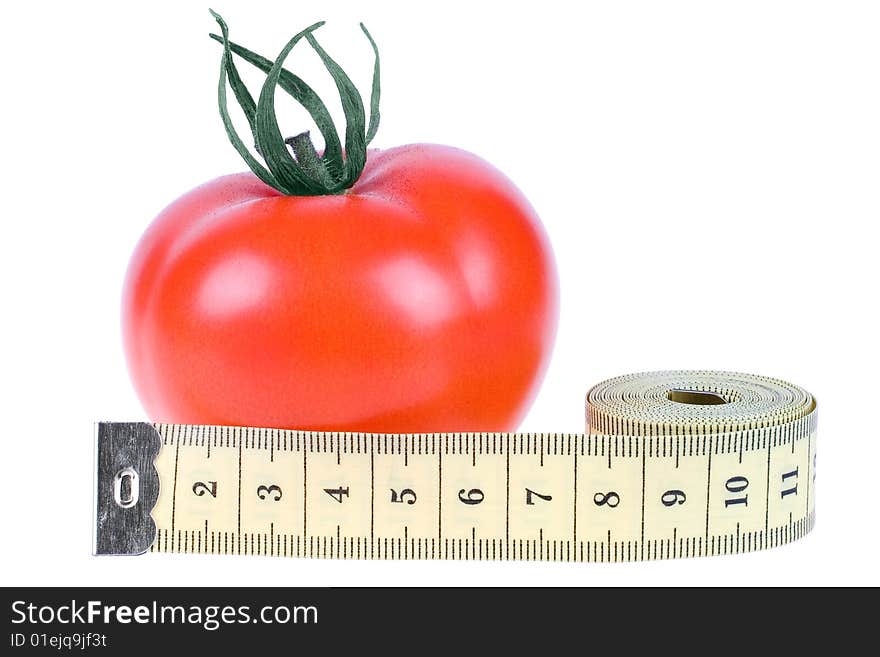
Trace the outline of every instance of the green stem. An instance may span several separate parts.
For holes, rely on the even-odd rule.
[[[328,171],[323,161],[316,151],[308,132],[307,131],[285,140],[285,143],[289,145],[293,151],[297,162],[310,177],[323,185],[327,188],[333,187],[336,182]]]
[[[366,163],[367,146],[374,136],[379,124],[380,73],[378,49],[371,35],[361,23],[361,28],[369,41],[374,53],[374,65],[368,122],[360,93],[346,73],[315,40],[313,32],[324,23],[316,23],[292,38],[273,62],[229,40],[227,24],[219,15],[211,11],[221,29],[221,35],[209,35],[223,46],[218,101],[221,116],[230,141],[254,173],[262,180],[286,195],[319,195],[339,193],[352,186],[360,176]],[[324,102],[304,81],[283,67],[284,62],[299,40],[305,40],[315,50],[337,87],[346,122],[344,151],[336,128]],[[309,113],[322,135],[325,144],[323,154],[317,152],[307,131],[285,140],[281,135],[275,112],[275,87],[280,87]],[[247,148],[235,130],[227,109],[226,82],[233,90],[235,99],[248,121],[255,143],[255,149],[262,162]],[[264,72],[267,76],[256,102],[242,80],[233,62],[233,53]]]

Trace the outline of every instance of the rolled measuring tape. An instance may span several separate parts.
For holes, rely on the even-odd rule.
[[[138,423],[97,423],[94,554],[139,554],[147,551],[363,559],[468,559],[608,562],[729,554],[776,546],[801,537],[813,527],[815,502],[816,401],[806,390],[780,380],[745,374],[703,371],[674,371],[627,375],[595,385],[586,396],[586,433],[473,433],[379,434]]]

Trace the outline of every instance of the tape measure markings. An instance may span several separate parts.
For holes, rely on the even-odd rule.
[[[638,545],[641,559],[646,550],[645,523],[648,456],[667,459],[670,455],[668,440],[653,439],[647,442],[644,448],[632,439],[628,439],[623,450],[619,439],[607,437],[600,440],[591,440],[581,435],[566,435],[569,446],[563,451],[572,458],[571,471],[571,540],[543,539],[544,527],[538,527],[539,539],[517,539],[511,546],[510,531],[510,457],[526,455],[539,458],[538,468],[543,457],[551,453],[540,444],[544,440],[557,442],[555,449],[558,455],[558,436],[513,435],[512,447],[503,448],[505,469],[504,476],[505,518],[504,522],[505,558],[544,558],[546,551],[558,555],[561,544],[570,560],[573,546],[582,552],[585,545],[579,545],[577,531],[577,473],[580,455],[601,457],[611,472],[626,459],[636,458],[639,466],[639,541],[615,541],[610,530],[605,545],[596,540],[586,542],[587,560],[607,560],[610,553],[618,561],[624,548],[628,559],[632,559],[632,550]],[[166,436],[166,445],[175,444],[174,456],[178,472],[172,488],[177,491],[180,453],[195,445],[209,449],[213,446],[215,459],[223,443],[230,445],[235,452],[236,478],[240,477],[246,450],[271,452],[269,462],[274,464],[277,451],[301,454],[303,474],[302,537],[309,536],[310,543],[305,549],[295,532],[286,532],[285,540],[292,542],[295,535],[298,542],[297,555],[317,556],[314,541],[318,541],[317,555],[343,556],[339,551],[345,549],[347,557],[350,549],[363,552],[362,541],[366,542],[365,537],[346,536],[349,542],[343,542],[340,536],[341,523],[334,525],[334,532],[310,536],[308,530],[309,506],[308,498],[309,460],[317,454],[331,454],[335,463],[342,466],[343,456],[363,455],[362,443],[369,439],[367,435],[349,436],[303,434],[297,435],[297,445],[291,449],[277,433],[268,441],[265,436],[245,434],[241,436],[232,435],[222,427],[216,427],[210,439],[197,441],[184,427],[174,427],[170,436]],[[678,541],[677,528],[673,528],[676,554],[680,548],[688,553],[704,554],[727,553],[731,551],[729,543],[735,540],[737,552],[741,549],[740,523],[735,526],[736,539],[722,534],[710,536],[712,492],[712,459],[715,454],[736,454],[737,464],[742,464],[743,453],[760,451],[746,449],[745,440],[695,440],[691,437],[688,454],[706,458],[706,504],[704,540],[708,542],[708,548],[699,540],[695,548]],[[382,435],[378,448],[370,453],[370,552],[373,557],[378,550],[380,558],[408,556],[412,545],[412,552],[422,553],[427,547],[422,543],[427,536],[409,537],[409,525],[403,525],[405,546],[400,543],[400,537],[394,536],[390,548],[386,537],[377,544],[375,540],[375,492],[376,456],[418,455],[418,451],[405,444],[410,438]],[[443,456],[469,456],[470,468],[477,468],[481,442],[499,436],[465,434],[455,436],[438,450],[435,442],[431,451],[437,458],[437,542],[445,540],[443,555],[450,555],[449,537],[444,537],[442,504],[444,489],[442,480]],[[254,554],[273,553],[277,550],[285,552],[273,520],[269,532],[241,531],[241,496],[243,487],[239,480],[236,487],[236,530],[234,534],[229,533],[232,552]],[[200,546],[218,543],[214,532],[191,529],[185,531],[177,530],[172,520],[171,536],[153,546],[154,550],[191,550],[193,544]],[[759,450],[766,453],[764,528],[757,540],[763,545],[770,520],[770,482],[773,448],[790,442],[792,455],[797,444],[789,438],[771,436],[761,439]],[[478,553],[491,552],[498,555],[498,539],[476,538],[472,526],[471,537],[459,537],[450,552],[454,558],[475,558]],[[647,546],[649,559],[661,549],[667,554],[673,551],[672,545],[655,541]],[[336,495],[347,498],[351,493],[351,485],[342,482],[327,488]],[[611,500],[614,507],[618,506],[619,491],[596,492],[602,499]],[[212,485],[224,479],[216,472],[209,481]],[[485,484],[472,489],[484,494],[490,487]],[[676,461],[680,464],[682,454],[679,446],[675,453]],[[805,497],[809,505],[809,478]],[[497,446],[486,454],[498,455]],[[172,513],[176,513],[176,499],[172,504]],[[354,445],[345,445],[344,440],[355,441]],[[570,442],[581,443],[571,450]],[[431,554],[436,555],[436,546],[432,546]],[[168,430],[160,425],[160,433]],[[437,441],[449,437],[436,436]],[[430,436],[420,436],[423,441]],[[183,432],[175,436],[173,431]]]
[[[155,552],[185,552],[349,558],[420,558],[615,561],[728,554],[778,545],[802,536],[814,526],[815,401],[806,393],[784,382],[746,375],[703,372],[632,374],[593,387],[587,399],[589,434],[525,433],[377,434],[173,425],[144,425],[156,433],[155,469],[162,484],[155,502],[156,540],[141,546]],[[134,426],[106,423],[98,428],[120,442]],[[113,533],[112,521],[97,524],[97,533]],[[706,405],[680,403],[672,397],[705,400]],[[113,509],[109,515],[120,518],[131,510]],[[100,552],[115,552],[106,542]]]

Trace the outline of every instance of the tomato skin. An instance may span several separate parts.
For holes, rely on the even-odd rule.
[[[221,177],[183,195],[156,217],[136,248],[125,281],[122,312],[125,352],[134,386],[152,421],[383,432],[502,431],[515,429],[534,398],[551,354],[558,313],[558,288],[552,252],[537,216],[522,194],[500,172],[472,154],[442,145],[414,145],[370,152],[364,174],[346,194],[309,197],[283,196],[248,172]]]

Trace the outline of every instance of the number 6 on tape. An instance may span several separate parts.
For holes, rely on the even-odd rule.
[[[452,559],[624,561],[738,553],[779,545],[804,536],[813,526],[815,502],[816,402],[808,392],[784,381],[751,375],[721,372],[677,371],[629,375],[605,381],[589,390],[586,401],[587,432],[583,434],[511,433],[380,434],[139,423],[98,423],[94,554],[139,554],[145,551],[366,559]]]

